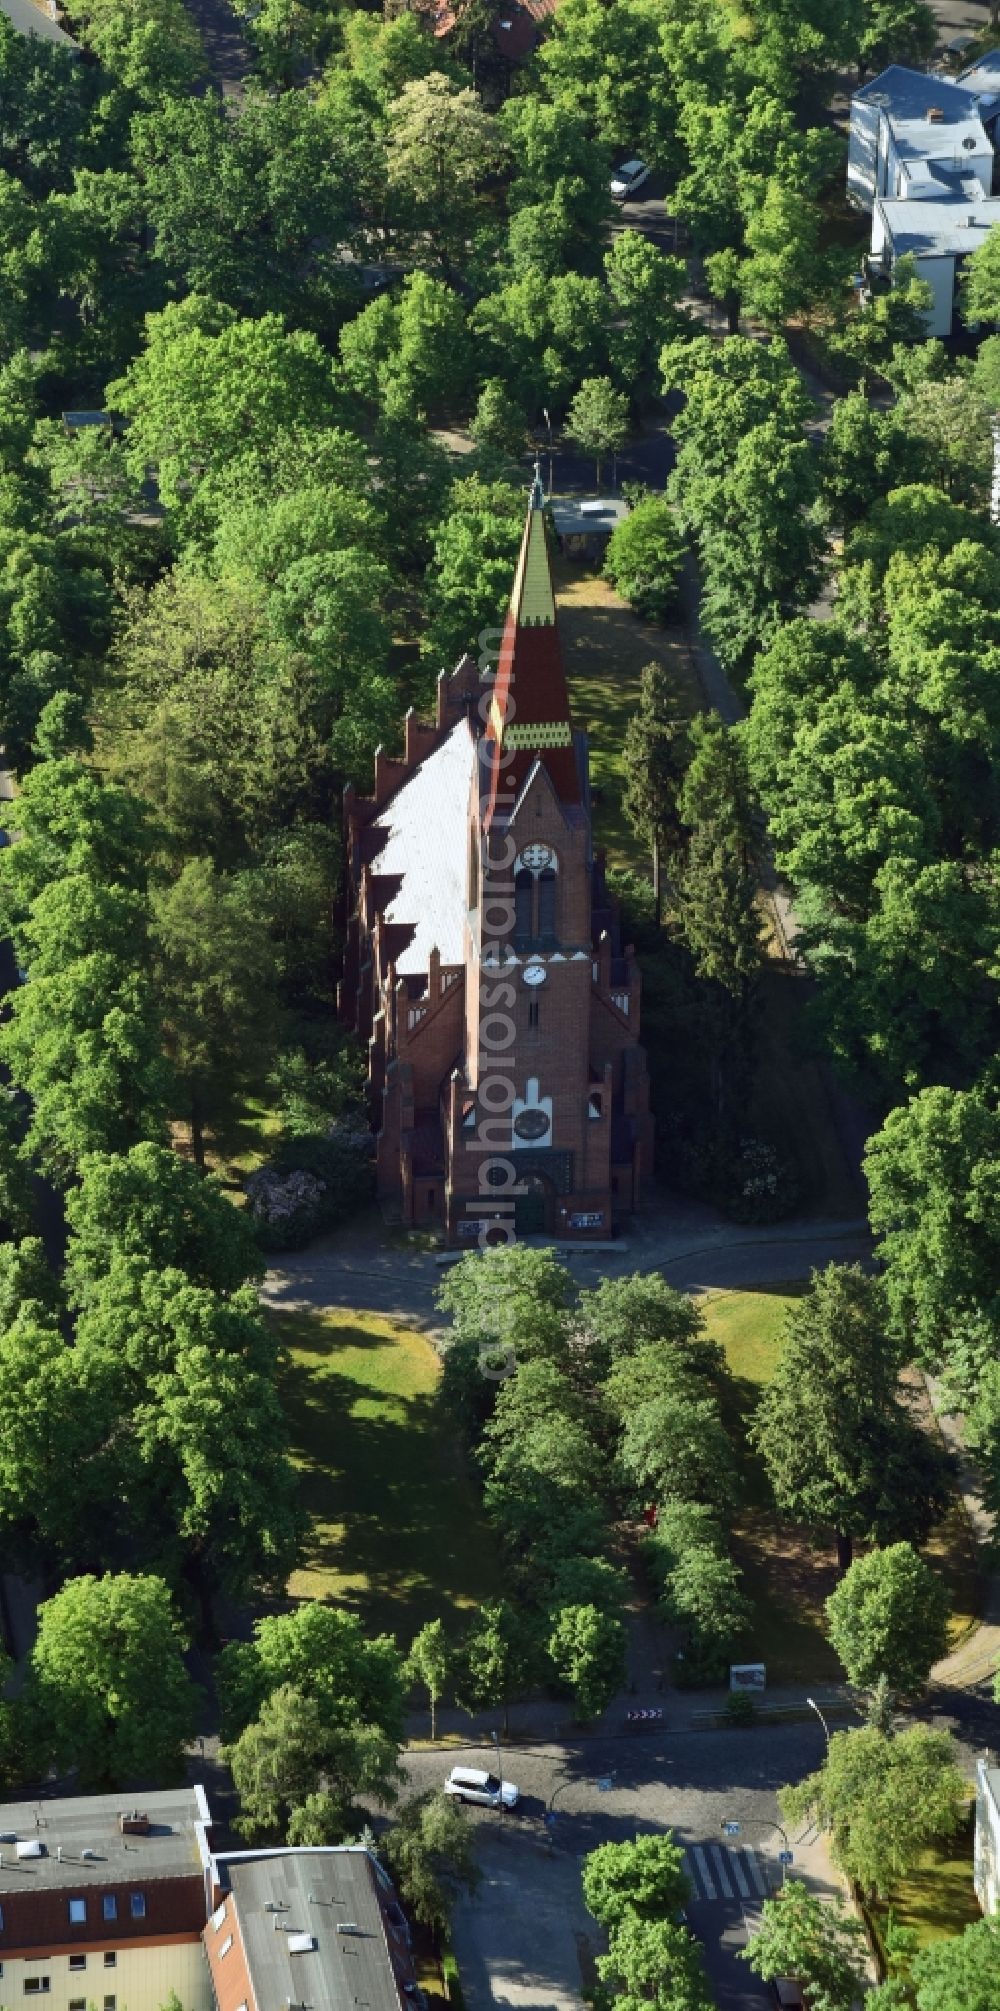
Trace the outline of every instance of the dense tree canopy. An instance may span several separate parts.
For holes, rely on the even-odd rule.
[[[39,1756],[61,1768],[78,1766],[82,1779],[98,1788],[122,1785],[139,1776],[166,1782],[179,1776],[183,1743],[193,1735],[197,1698],[183,1663],[184,1638],[165,1583],[152,1576],[75,1577],[40,1609],[38,1637],[32,1652],[25,1704]]]
[[[856,1267],[832,1266],[814,1275],[808,1293],[788,1316],[785,1347],[774,1377],[760,1401],[752,1431],[763,1456],[779,1508],[818,1532],[835,1531],[843,1563],[849,1563],[853,1538],[925,1537],[944,1504],[943,1478],[936,1450],[912,1419],[897,1383],[903,1355],[890,1330],[881,1286]]]
[[[856,1559],[825,1605],[831,1640],[853,1685],[871,1690],[882,1677],[894,1694],[909,1695],[921,1689],[934,1662],[944,1654],[947,1641],[948,1598],[939,1580],[908,1543],[898,1543]]]
[[[896,1880],[906,1876],[932,1842],[952,1836],[961,1824],[966,1792],[951,1735],[916,1726],[891,1738],[873,1727],[833,1734],[824,1767],[797,1785],[781,1791],[781,1809],[791,1821],[813,1820],[829,1833],[835,1862],[869,1894],[885,1896]]]

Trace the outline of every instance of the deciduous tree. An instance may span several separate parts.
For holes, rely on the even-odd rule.
[[[628,1911],[610,1935],[609,1953],[596,1959],[601,1978],[612,1987],[611,2005],[618,2011],[636,2011],[639,2005],[652,2004],[656,2011],[709,2011],[711,2000],[699,1948],[687,1928],[672,1920],[647,1920]]]
[[[615,527],[608,544],[604,568],[606,576],[641,617],[664,621],[677,605],[680,574],[686,547],[671,507],[661,498],[652,494],[639,502]],[[662,683],[666,687],[666,677],[658,665],[647,668],[659,670]]]
[[[627,436],[629,417],[628,400],[624,393],[617,391],[608,378],[584,378],[570,405],[566,421],[566,435],[585,453],[594,455],[596,487],[600,488],[602,463],[606,455],[611,454],[613,464]]]
[[[578,1714],[585,1719],[597,1718],[623,1684],[625,1673],[625,1632],[620,1620],[590,1604],[563,1606],[551,1615],[552,1625],[548,1640],[548,1653],[558,1678],[571,1692]]]
[[[833,1734],[823,1768],[794,1787],[786,1787],[778,1797],[784,1816],[793,1822],[813,1821],[830,1834],[832,1852],[838,1865],[870,1895],[883,1897],[914,1868],[929,1845],[952,1836],[962,1823],[967,1793],[951,1736],[918,1726],[890,1738],[872,1727]]]
[[[480,1879],[467,1820],[455,1798],[429,1791],[402,1804],[383,1841],[384,1854],[409,1917],[440,1934],[448,1929],[452,1907],[460,1892],[474,1893]]]
[[[38,1753],[61,1769],[78,1766],[82,1780],[97,1787],[121,1786],[138,1775],[167,1781],[179,1777],[183,1745],[194,1733],[197,1693],[183,1665],[184,1637],[166,1584],[156,1577],[120,1575],[74,1577],[39,1609],[39,1631],[32,1653],[24,1700]]]
[[[162,1014],[166,1049],[181,1091],[196,1165],[205,1166],[206,1129],[223,1124],[233,1112],[237,1095],[251,1081],[261,1081],[274,1040],[274,962],[268,938],[249,909],[241,882],[221,879],[210,859],[190,859],[178,877],[155,901],[156,992]]]
[[[741,1956],[765,1982],[782,1976],[799,1978],[819,2011],[851,2011],[863,1987],[866,1968],[862,1924],[847,1912],[841,1900],[821,1900],[799,1880],[790,1879],[762,1908],[760,1924],[753,1932]]]
[[[825,1605],[831,1640],[852,1685],[871,1691],[882,1676],[893,1694],[907,1696],[918,1692],[926,1682],[932,1666],[944,1653],[947,1643],[948,1598],[938,1578],[909,1543],[899,1543],[856,1559]]]
[[[920,1951],[913,1960],[912,1971],[917,2011],[990,2011],[996,1988],[997,1964],[1000,1957],[1000,1930],[994,1918],[987,1918],[966,1927],[961,1935],[945,1938]]]
[[[608,1931],[613,1930],[629,1911],[644,1919],[676,1918],[691,1896],[691,1885],[684,1866],[684,1853],[670,1832],[635,1836],[635,1840],[607,1843],[593,1850],[584,1858],[582,1874],[584,1899],[589,1912]]]
[[[865,1166],[870,1192],[870,1212],[895,1327],[933,1367],[946,1361],[964,1326],[978,1311],[992,1323],[1000,1318],[1000,1118],[989,1097],[942,1086],[930,1087],[890,1113],[867,1147]]]
[[[423,652],[437,668],[452,667],[465,652],[479,653],[498,642],[524,524],[525,494],[504,481],[486,481],[476,474],[455,483],[448,500],[448,511],[432,532],[433,551],[427,579],[427,622],[422,642]]]
[[[461,1653],[462,1702],[473,1709],[502,1709],[504,1735],[508,1732],[509,1706],[524,1686],[530,1658],[530,1650],[523,1619],[510,1603],[502,1600],[485,1602],[465,1635]]]
[[[439,1618],[426,1624],[413,1639],[406,1664],[406,1673],[411,1681],[418,1683],[426,1690],[430,1708],[432,1743],[436,1737],[436,1707],[443,1693],[449,1672],[451,1657],[442,1622]]]
[[[118,1257],[141,1258],[150,1271],[180,1270],[196,1285],[227,1295],[263,1272],[256,1240],[242,1210],[235,1209],[213,1177],[200,1177],[191,1163],[166,1146],[147,1142],[125,1154],[96,1155],[81,1162],[78,1182],[65,1201],[70,1236],[65,1281],[71,1301],[81,1307]]]
[[[406,84],[387,109],[389,182],[400,205],[400,219],[406,231],[425,235],[445,274],[461,271],[464,253],[474,231],[480,190],[503,159],[503,139],[495,120],[486,112],[475,90],[457,88],[447,76],[438,71]]]

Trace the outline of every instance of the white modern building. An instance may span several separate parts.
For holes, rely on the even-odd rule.
[[[872,216],[871,265],[890,279],[900,258],[912,256],[918,276],[930,285],[934,298],[927,315],[928,334],[945,337],[952,332],[958,283],[964,260],[981,245],[992,226],[1000,221],[1000,171],[997,166],[1000,123],[1000,51],[996,51],[954,79],[893,65],[859,89],[852,99],[848,167],[848,198]]]
[[[975,1891],[985,1915],[1000,1915],[1000,1768],[981,1758],[977,1761],[974,1867]]]

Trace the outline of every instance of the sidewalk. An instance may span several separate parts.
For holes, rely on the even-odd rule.
[[[708,1206],[670,1192],[655,1193],[630,1224],[628,1236],[612,1250],[593,1254],[580,1244],[568,1259],[574,1281],[587,1288],[607,1276],[659,1270],[680,1290],[752,1288],[802,1277],[832,1261],[864,1261],[870,1256],[870,1237],[864,1217],[806,1219],[757,1228],[732,1223]],[[285,1253],[270,1267],[261,1290],[264,1303],[276,1310],[337,1308],[378,1312],[435,1337],[447,1329],[435,1300],[443,1278],[434,1252],[388,1235],[380,1214],[374,1211],[300,1252]],[[540,1236],[524,1240],[547,1248],[553,1239]]]
[[[1000,1573],[995,1569],[988,1574],[980,1624],[960,1646],[936,1664],[931,1673],[931,1683],[943,1688],[969,1690],[989,1683],[1000,1666]],[[939,1429],[956,1463],[961,1494],[976,1546],[984,1558],[991,1555],[996,1538],[996,1519],[984,1502],[981,1477],[964,1447],[964,1420],[960,1415],[943,1413],[938,1407],[943,1398],[939,1382],[928,1375],[925,1380]]]
[[[431,1747],[429,1710],[424,1709],[407,1714],[404,1734],[406,1751],[484,1749],[498,1729],[505,1746],[553,1746],[620,1740],[627,1744],[639,1743],[644,1735],[626,1723],[626,1713],[639,1709],[660,1709],[664,1714],[656,1730],[700,1736],[703,1728],[697,1723],[700,1714],[722,1709],[729,1694],[727,1688],[679,1690],[665,1682],[662,1688],[651,1683],[642,1689],[619,1693],[599,1717],[585,1724],[572,1720],[569,1700],[538,1697],[509,1705],[506,1731],[502,1707],[470,1714],[456,1706],[437,1708],[436,1721],[437,1738]],[[804,1687],[791,1684],[766,1691],[768,1704],[809,1712]],[[821,1697],[855,1709],[853,1693],[847,1684],[825,1686]],[[745,1745],[753,1741],[754,1728],[734,1727],[731,1736]],[[852,1721],[846,1716],[837,1718],[838,1730]],[[717,1726],[711,1729],[716,1737],[727,1728]]]

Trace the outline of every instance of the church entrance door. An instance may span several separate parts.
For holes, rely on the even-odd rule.
[[[517,1198],[515,1206],[515,1228],[519,1236],[547,1233],[551,1226],[551,1200],[548,1185],[539,1175],[529,1175],[524,1182],[526,1192]]]

